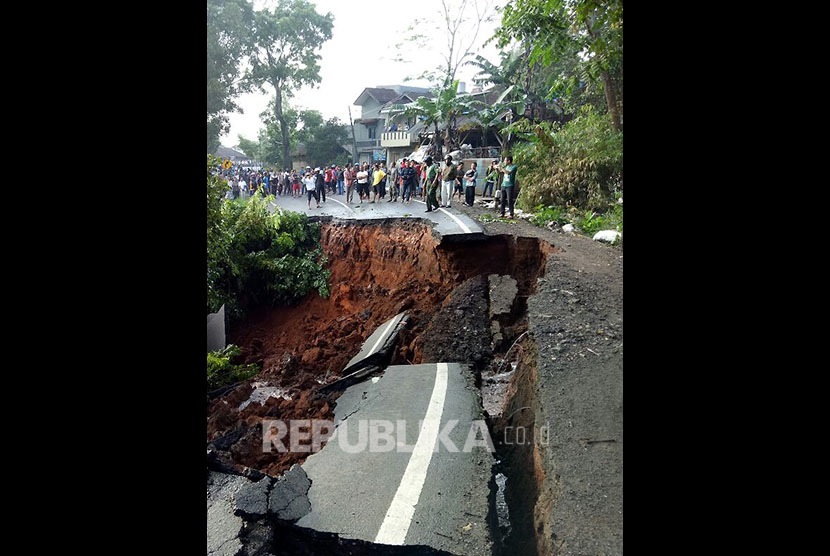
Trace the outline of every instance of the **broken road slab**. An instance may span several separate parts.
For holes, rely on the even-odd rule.
[[[297,526],[320,532],[335,533],[342,538],[359,539],[386,545],[424,546],[462,556],[490,555],[492,551],[492,540],[487,521],[489,488],[494,460],[491,440],[484,420],[479,393],[468,366],[456,363],[434,363],[417,365],[388,367],[379,379],[351,386],[339,397],[335,413],[336,430],[322,450],[310,456],[302,465],[312,483],[308,495],[312,510],[297,522]]]

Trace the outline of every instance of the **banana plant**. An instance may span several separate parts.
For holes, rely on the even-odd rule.
[[[458,95],[459,80],[455,80],[448,87],[433,89],[433,97],[420,97],[414,102],[401,109],[396,110],[390,113],[390,120],[395,121],[409,117],[417,117],[422,119],[426,129],[433,125],[433,138],[429,151],[433,157],[441,158],[444,152],[450,152],[458,149],[460,145],[458,129],[458,120],[460,116],[473,115],[476,109],[475,101],[468,95]]]

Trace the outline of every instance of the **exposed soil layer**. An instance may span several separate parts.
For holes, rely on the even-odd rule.
[[[294,306],[262,309],[228,328],[228,342],[241,346],[245,361],[263,364],[259,375],[208,403],[207,440],[215,458],[227,468],[257,470],[277,476],[309,454],[300,452],[262,451],[262,420],[332,419],[338,393],[320,394],[318,388],[341,377],[341,372],[367,339],[381,324],[405,310],[408,314],[407,326],[400,331],[391,364],[415,364],[442,360],[468,362],[480,373],[489,366],[495,354],[487,325],[488,275],[510,275],[515,279],[518,291],[517,313],[522,313],[540,275],[544,273],[546,256],[558,249],[535,238],[494,235],[454,241],[435,236],[431,227],[411,218],[372,223],[322,223],[322,244],[331,274],[331,296],[326,300],[313,293]],[[249,403],[254,386],[272,388],[275,395]],[[521,330],[507,328],[505,337],[512,340]]]
[[[537,227],[522,220],[492,220],[493,209],[460,206],[456,208],[481,222],[486,236],[466,241],[438,240],[429,226],[412,219],[371,223],[323,223],[323,247],[331,270],[332,296],[324,300],[313,294],[294,307],[263,310],[229,329],[228,341],[240,345],[248,361],[264,363],[260,375],[208,404],[208,438],[215,464],[254,477],[261,471],[278,476],[306,453],[263,454],[259,424],[262,419],[332,418],[337,394],[317,395],[319,386],[333,382],[375,328],[402,311],[409,312],[408,325],[400,331],[391,364],[443,361],[468,361],[480,374],[482,396],[500,461],[494,471],[507,477],[503,495],[509,506],[510,527],[501,530],[496,554],[622,554],[622,335],[622,246],[610,247],[582,237]],[[289,527],[283,535],[297,539],[297,553],[364,553],[335,539],[311,539]],[[248,399],[254,383],[280,388],[278,396],[237,409]],[[502,299],[513,296],[510,308],[497,316],[488,313],[500,293]],[[493,280],[491,274],[516,280]]]

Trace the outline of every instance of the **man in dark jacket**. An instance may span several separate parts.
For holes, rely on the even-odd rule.
[[[316,179],[316,189],[321,197],[323,202],[326,202],[326,191],[327,187],[324,174],[319,167],[315,169]],[[319,203],[319,197],[318,200]]]

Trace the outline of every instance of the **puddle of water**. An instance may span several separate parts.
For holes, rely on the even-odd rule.
[[[292,400],[291,396],[287,394],[285,390],[277,387],[269,386],[267,382],[253,382],[253,390],[249,398],[240,404],[239,411],[244,410],[249,404],[257,402],[261,405],[264,405],[268,399],[272,397],[285,399],[286,400]]]

